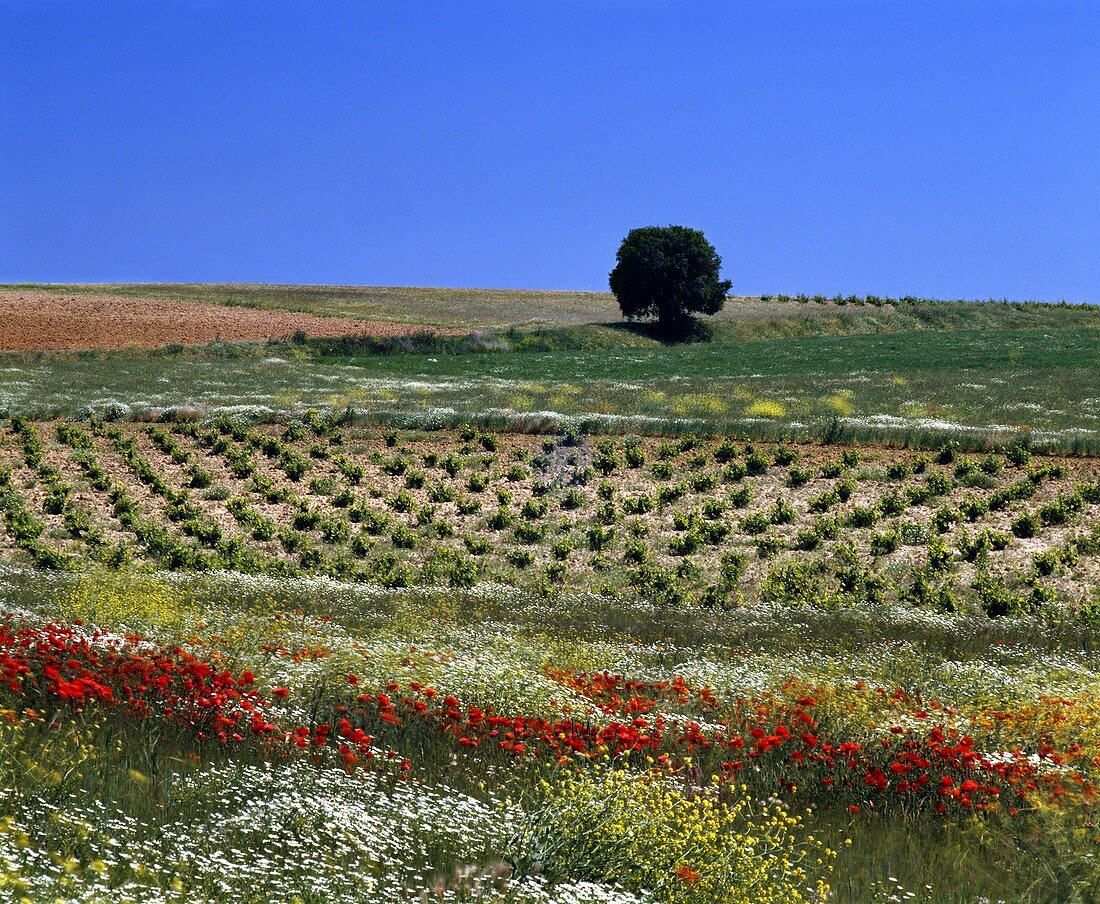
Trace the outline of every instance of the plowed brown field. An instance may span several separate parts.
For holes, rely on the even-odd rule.
[[[235,341],[283,338],[302,332],[309,336],[325,338],[355,336],[391,337],[426,332],[425,326],[392,323],[182,301],[103,294],[64,295],[32,290],[0,290],[0,350],[61,350],[125,348],[133,346],[151,348],[175,343],[200,344],[216,340]]]

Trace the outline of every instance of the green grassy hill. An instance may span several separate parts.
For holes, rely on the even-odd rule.
[[[1009,302],[939,302],[930,300],[733,298],[711,323],[712,341],[677,345],[662,344],[640,327],[623,324],[610,294],[452,289],[161,285],[157,286],[54,286],[49,291],[124,293],[156,298],[188,299],[457,327],[471,335],[415,339],[313,340],[106,353],[10,354],[0,357],[0,412],[60,415],[106,412],[124,416],[175,407],[243,412],[263,417],[310,407],[352,407],[362,418],[428,426],[466,421],[539,428],[555,426],[642,432],[724,432],[901,441],[930,446],[953,438],[976,448],[1020,441],[1077,451],[1100,450],[1100,307]]]

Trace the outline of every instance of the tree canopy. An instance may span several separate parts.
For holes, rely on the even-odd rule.
[[[644,227],[631,230],[622,242],[616,256],[616,265],[609,275],[610,286],[626,319],[656,318],[662,331],[674,336],[688,334],[695,325],[693,314],[713,315],[722,308],[731,285],[730,280],[720,280],[721,258],[701,231],[681,226]]]

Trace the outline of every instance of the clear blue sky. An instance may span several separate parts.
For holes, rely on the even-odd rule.
[[[721,254],[735,293],[798,292],[1100,300],[1100,2],[910,2],[906,0],[692,2],[609,0],[326,3],[0,0],[0,281],[224,281],[604,289],[619,241],[632,226],[677,223],[703,229]]]

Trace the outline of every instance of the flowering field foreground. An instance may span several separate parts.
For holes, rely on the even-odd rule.
[[[1100,834],[1095,825],[1100,758],[1100,632],[1076,621],[1000,620],[881,607],[669,611],[580,592],[549,599],[501,586],[387,591],[323,579],[277,579],[236,575],[64,574],[11,570],[0,572],[0,884],[15,901],[501,901],[528,902],[1095,901],[1100,883]]]

